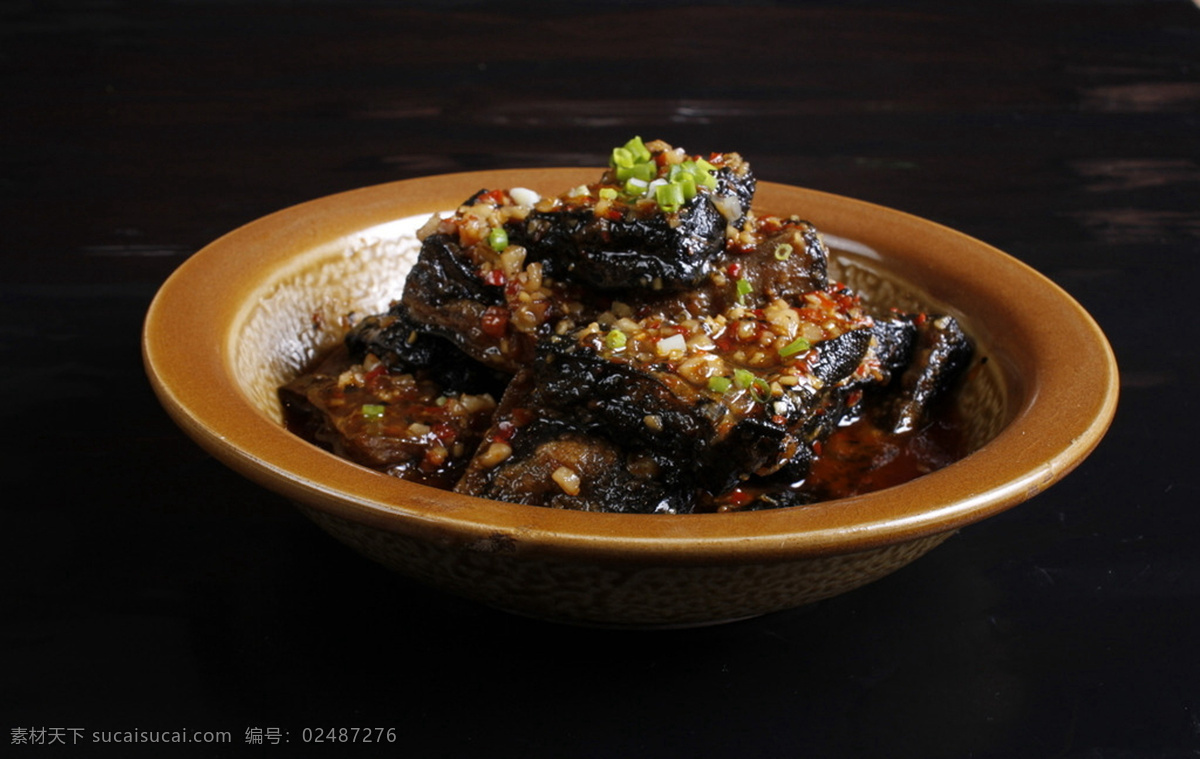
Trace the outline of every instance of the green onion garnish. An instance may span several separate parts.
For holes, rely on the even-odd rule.
[[[649,182],[657,176],[658,167],[651,154],[642,141],[640,137],[634,137],[623,146],[613,148],[610,158],[610,165],[614,170],[617,180],[624,183],[631,178],[636,178]]]
[[[367,420],[377,420],[383,417],[385,410],[385,406],[381,404],[364,404],[361,408],[362,417]]]
[[[771,396],[771,388],[765,379],[756,377],[752,382],[749,389],[752,399],[759,403],[765,403]]]
[[[709,390],[716,393],[723,394],[729,390],[733,383],[730,378],[721,376],[714,376],[709,378],[708,383]]]
[[[502,227],[495,227],[490,230],[488,237],[488,242],[491,248],[497,252],[502,252],[508,247],[508,236],[506,230]]]
[[[696,196],[697,193],[695,177],[688,174],[682,174],[678,179],[672,182],[672,184],[679,187],[682,193],[683,198],[685,202],[689,201]]]
[[[624,182],[624,193],[630,196],[639,197],[644,194],[648,187],[648,182],[644,180],[635,177],[631,177]]]
[[[811,343],[806,339],[801,337],[794,340],[779,350],[779,355],[785,358],[803,352],[808,351],[811,347]]]
[[[636,178],[648,182],[654,179],[657,174],[657,166],[653,161],[649,161],[625,166],[615,166],[616,179],[623,182],[631,178]]]
[[[655,191],[655,199],[660,208],[666,212],[672,212],[677,210],[685,203],[684,191],[678,184],[668,183],[657,187]]]
[[[788,243],[781,243],[774,249],[774,256],[777,260],[784,261],[790,257],[793,251],[793,246]]]
[[[623,147],[616,147],[611,151],[610,164],[615,168],[628,168],[633,166],[636,162],[631,151]]]
[[[612,329],[606,334],[605,341],[606,347],[610,350],[619,350],[625,347],[628,339],[626,334],[622,331],[618,329]]]
[[[664,190],[656,184],[655,199],[664,212],[674,212],[693,199],[701,186],[713,190],[717,188],[716,167],[704,159],[694,159],[671,165],[663,178],[670,189]],[[639,137],[634,137],[623,146],[613,148],[609,162],[617,181],[623,184],[624,194],[632,198],[648,195],[648,187],[659,178],[660,168],[657,161]]]
[[[745,296],[752,292],[752,286],[748,280],[745,277],[737,279],[736,284],[736,291],[738,299],[738,303],[744,305],[745,300]]]
[[[738,388],[748,390],[751,398],[757,403],[765,403],[771,396],[771,386],[765,379],[758,377],[748,370],[739,368],[734,370],[732,384]]]
[[[647,161],[652,158],[651,154],[644,144],[640,136],[636,136],[627,142],[624,148],[630,152],[637,161]]]

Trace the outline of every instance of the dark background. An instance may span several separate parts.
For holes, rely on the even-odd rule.
[[[40,2],[0,3],[0,422],[2,426],[0,752],[8,756],[346,756],[351,746],[302,744],[304,728],[395,727],[388,755],[562,757],[1070,757],[1101,759],[1200,757],[1200,465],[1195,450],[1200,219],[1200,8],[1188,1],[616,3]],[[354,187],[427,174],[498,167],[597,164],[634,133],[696,150],[739,150],[762,179],[803,185],[899,208],[965,231],[1026,261],[1071,292],[1107,331],[1122,368],[1122,397],[1114,426],[1096,453],[1064,481],[1027,504],[969,528],[918,562],[866,588],[804,608],[731,625],[682,631],[627,632],[549,626],[430,592],[370,564],[326,536],[283,501],[216,464],[174,427],[156,403],[140,366],[140,324],[156,288],[189,255],[220,234],[284,206]],[[122,748],[92,743],[93,731],[229,730],[232,745]],[[17,745],[23,730],[85,729],[76,746]],[[288,745],[250,745],[247,729],[278,729]]]

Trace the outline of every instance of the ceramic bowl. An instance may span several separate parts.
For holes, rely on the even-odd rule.
[[[958,399],[973,450],[960,462],[897,487],[811,506],[746,513],[679,515],[629,515],[576,512],[509,504],[454,494],[392,478],[344,461],[295,437],[283,427],[276,389],[340,339],[346,315],[381,311],[398,295],[417,248],[415,231],[432,213],[452,209],[482,188],[527,187],[550,195],[595,178],[600,170],[572,168],[467,173],[401,181],[338,194],[279,211],[227,234],[194,254],[165,282],[148,311],[143,334],[143,357],[151,383],[168,413],[197,443],[226,465],[290,500],[327,532],[375,561],[439,588],[515,613],[571,623],[652,627],[711,624],[791,608],[851,590],[902,567],[964,527],[1033,497],[1074,469],[1097,445],[1112,419],[1118,395],[1114,355],[1100,329],[1080,306],[1051,281],[1003,252],[949,228],[895,210],[812,190],[761,181],[755,205],[764,212],[801,215],[826,233],[838,277],[868,297],[908,307],[932,306],[955,314],[977,341],[981,357]]]

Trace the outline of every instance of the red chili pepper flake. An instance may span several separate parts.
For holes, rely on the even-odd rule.
[[[387,366],[381,362],[380,362],[364,374],[364,383],[369,383],[381,376],[387,373]]]
[[[500,338],[504,336],[506,332],[509,320],[509,313],[507,309],[499,306],[489,306],[485,311],[480,320],[480,326],[483,332],[489,336],[495,338]]]
[[[439,422],[431,428],[433,435],[437,437],[443,444],[448,445],[452,444],[457,439],[458,433],[457,429],[451,424],[444,422]]]
[[[503,286],[507,283],[507,279],[503,271],[496,269],[491,269],[482,275],[482,278],[485,284],[499,287]]]
[[[731,507],[739,509],[751,503],[755,499],[752,495],[741,488],[736,488],[727,495],[725,499]]]
[[[435,471],[446,463],[448,455],[448,451],[440,447],[432,447],[425,450],[421,466],[423,470],[429,472]]]
[[[726,272],[728,276],[736,278],[740,275],[742,268],[741,264],[734,262],[727,265]]]
[[[511,439],[517,430],[517,426],[508,420],[502,420],[496,426],[496,430],[492,437],[492,441],[506,442]]]

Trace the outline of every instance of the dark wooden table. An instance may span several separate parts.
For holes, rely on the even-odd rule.
[[[1200,9],[1187,0],[676,3],[597,4],[313,2],[18,2],[0,2],[0,350],[4,386],[0,710],[5,756],[346,756],[350,744],[305,742],[320,728],[385,728],[389,755],[557,757],[1194,757],[1200,754],[1200,495],[1196,296],[1200,280]],[[158,285],[190,254],[224,232],[283,206],[358,186],[463,169],[603,163],[608,149],[636,133],[698,150],[740,150],[763,179],[809,186],[899,208],[957,228],[1022,258],[1071,292],[1106,329],[1122,365],[1122,402],[1110,434],[1086,464],[1036,500],[968,529],[912,566],[861,590],[798,610],[713,628],[639,633],[559,627],[510,616],[425,590],[372,565],[327,537],[284,502],[213,462],[168,421],[144,380],[139,353],[141,319]],[[112,734],[152,730],[227,733],[228,744],[115,746]]]

